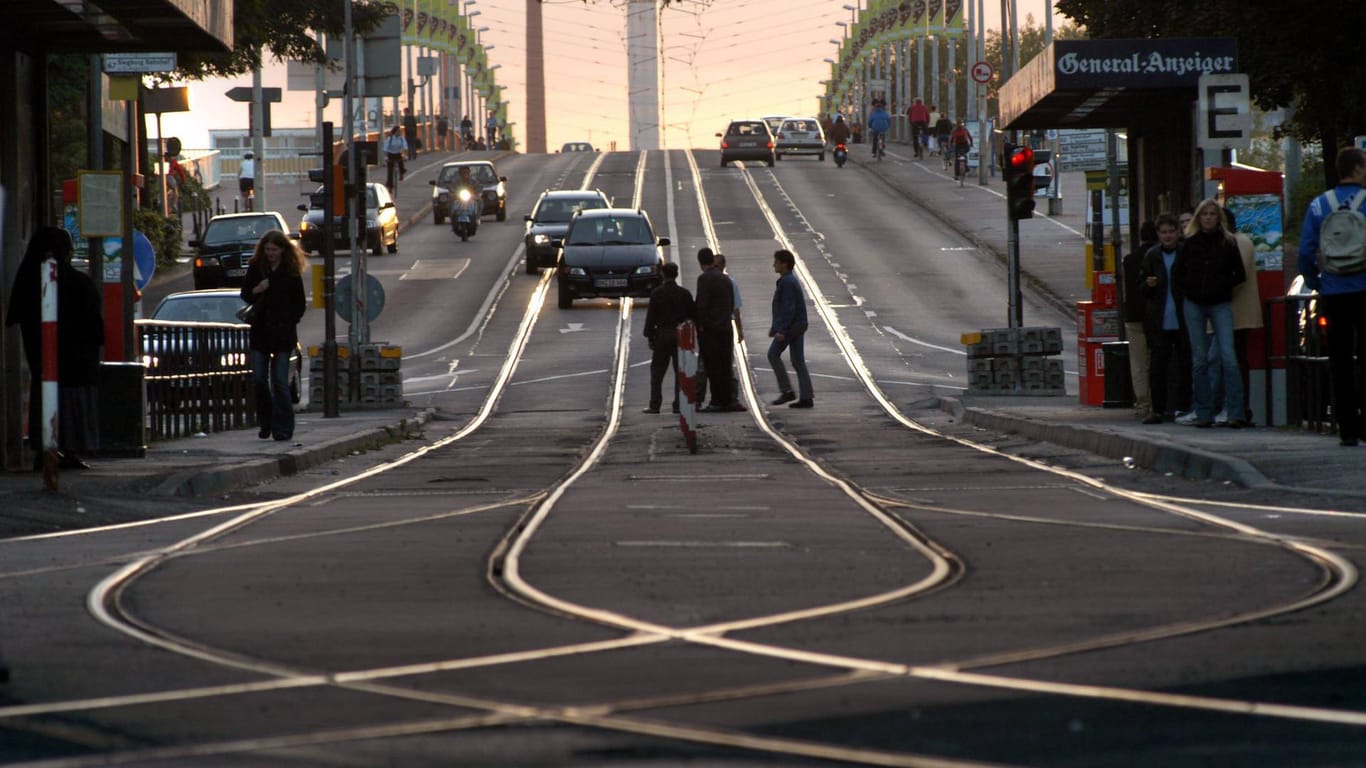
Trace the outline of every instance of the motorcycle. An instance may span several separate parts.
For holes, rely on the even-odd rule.
[[[843,167],[847,159],[848,153],[848,149],[845,143],[841,142],[835,145],[833,152],[833,158],[838,167]]]
[[[476,234],[480,218],[479,201],[468,188],[461,187],[457,192],[455,203],[451,218],[453,231],[464,242]]]

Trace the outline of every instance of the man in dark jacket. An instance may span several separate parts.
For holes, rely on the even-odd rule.
[[[1179,299],[1173,292],[1170,273],[1175,261],[1180,240],[1178,219],[1172,214],[1161,214],[1156,221],[1158,243],[1144,254],[1138,270],[1143,300],[1142,326],[1149,354],[1148,387],[1151,406],[1148,415],[1142,420],[1145,425],[1175,420],[1178,411],[1187,410],[1189,402],[1191,366],[1189,340],[1182,321]]]
[[[644,333],[652,351],[650,374],[651,387],[649,405],[642,412],[653,414],[659,413],[662,403],[662,381],[670,365],[674,367],[674,393],[672,412],[679,413],[678,391],[677,326],[692,317],[694,310],[694,302],[691,293],[676,283],[679,271],[677,263],[669,262],[662,266],[664,282],[652,290],[644,326]]]
[[[778,276],[772,301],[772,320],[769,332],[772,341],[767,356],[776,378],[780,391],[779,397],[772,401],[773,406],[788,403],[790,408],[813,408],[813,387],[804,356],[804,339],[808,324],[805,300],[801,286],[794,273],[795,255],[784,249],[774,252],[773,267]],[[791,363],[798,380],[798,393],[794,393],[782,360],[782,352],[790,350]]]
[[[1142,290],[1141,263],[1147,252],[1157,244],[1156,225],[1151,221],[1144,221],[1140,228],[1140,242],[1137,248],[1122,258],[1121,304],[1126,338],[1128,345],[1128,358],[1136,411],[1141,419],[1145,419],[1151,410],[1148,380],[1148,349],[1143,325],[1144,311],[1144,295]]]
[[[731,351],[733,344],[732,322],[734,310],[733,289],[730,279],[715,266],[713,252],[704,248],[698,253],[698,261],[702,271],[697,280],[696,301],[696,315],[700,353],[711,391],[711,404],[703,410],[710,412],[724,412],[744,410],[743,406],[736,400],[732,391],[730,373]]]

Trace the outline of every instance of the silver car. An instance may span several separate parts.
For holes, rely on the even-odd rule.
[[[825,137],[819,121],[814,118],[789,117],[783,120],[775,134],[775,155],[779,160],[786,154],[816,154],[819,161],[824,161],[825,147]]]

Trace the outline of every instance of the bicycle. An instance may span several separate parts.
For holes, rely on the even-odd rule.
[[[404,174],[402,154],[387,153],[387,174],[386,187],[390,190],[391,194],[396,192],[398,182],[402,180]]]
[[[955,151],[955,159],[954,166],[955,178],[958,180],[960,187],[964,186],[965,178],[968,172],[967,155],[967,151],[965,147],[964,149]]]
[[[881,161],[885,154],[885,136],[881,133],[875,133],[873,137],[874,147],[874,154],[877,160]]]

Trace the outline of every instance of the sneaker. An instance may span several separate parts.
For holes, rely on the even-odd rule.
[[[1177,418],[1174,420],[1176,424],[1189,426],[1197,423],[1198,419],[1198,416],[1194,410],[1183,414],[1178,414]]]
[[[1229,418],[1227,410],[1225,409],[1216,414],[1214,418],[1214,423],[1217,425],[1225,425],[1229,423]]]
[[[796,400],[797,398],[796,394],[792,392],[784,392],[778,397],[771,401],[771,405],[781,405]]]

